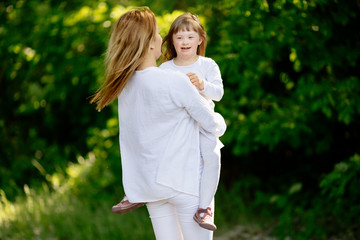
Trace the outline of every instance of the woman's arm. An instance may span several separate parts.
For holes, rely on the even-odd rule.
[[[219,113],[215,113],[210,107],[207,101],[203,97],[199,95],[196,88],[186,78],[186,76],[179,73],[179,74],[174,75],[173,81],[169,81],[170,94],[173,101],[176,105],[185,109],[192,118],[198,122],[203,129],[211,133],[217,137],[219,137],[223,135],[226,129],[226,124],[224,119]]]

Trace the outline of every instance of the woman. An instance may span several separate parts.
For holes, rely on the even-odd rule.
[[[195,239],[199,240],[212,239],[212,232],[201,228],[193,221],[193,216],[199,206],[199,186],[200,174],[199,125],[206,130],[218,136],[222,135],[226,128],[224,120],[220,115],[212,111],[205,100],[200,95],[184,74],[156,68],[156,60],[160,57],[162,41],[154,14],[147,8],[142,8],[124,13],[114,25],[106,54],[106,80],[91,101],[96,103],[99,111],[118,97],[118,107],[121,157],[123,172],[123,184],[126,195],[130,202],[135,203],[146,202],[157,240]]]

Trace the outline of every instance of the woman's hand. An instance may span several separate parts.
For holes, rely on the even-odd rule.
[[[199,90],[203,90],[204,88],[204,84],[203,80],[199,78],[197,74],[195,73],[189,72],[191,73],[186,74],[189,78],[192,84],[198,88]]]

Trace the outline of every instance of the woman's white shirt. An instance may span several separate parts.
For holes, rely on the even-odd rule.
[[[144,70],[135,72],[118,98],[118,106],[121,156],[123,171],[123,185],[128,199],[132,202],[147,202],[156,201],[174,196],[179,192],[186,193],[199,196],[200,153],[199,146],[199,125],[207,131],[217,136],[221,136],[225,131],[226,127],[225,122],[221,115],[213,112],[204,98],[199,95],[196,89],[190,82],[185,75],[173,71],[160,69],[156,67],[150,67]]]

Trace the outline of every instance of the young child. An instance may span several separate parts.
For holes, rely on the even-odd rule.
[[[206,42],[207,40],[205,31],[197,16],[189,13],[185,13],[177,18],[172,24],[168,33],[163,42],[166,43],[166,51],[164,57],[164,62],[159,68],[176,70],[186,74],[193,85],[196,86],[202,96],[207,99],[211,107],[214,108],[214,104],[212,100],[219,101],[222,97],[224,92],[221,75],[218,65],[212,59],[205,57]],[[200,129],[200,150],[203,161],[203,168],[200,185],[200,199],[199,208],[194,216],[194,220],[202,227],[212,231],[217,230],[213,220],[213,201],[218,185],[220,174],[220,150],[223,146],[219,139],[202,129]],[[121,214],[128,212],[144,204],[131,203],[125,198],[117,205],[113,207],[113,212]]]

